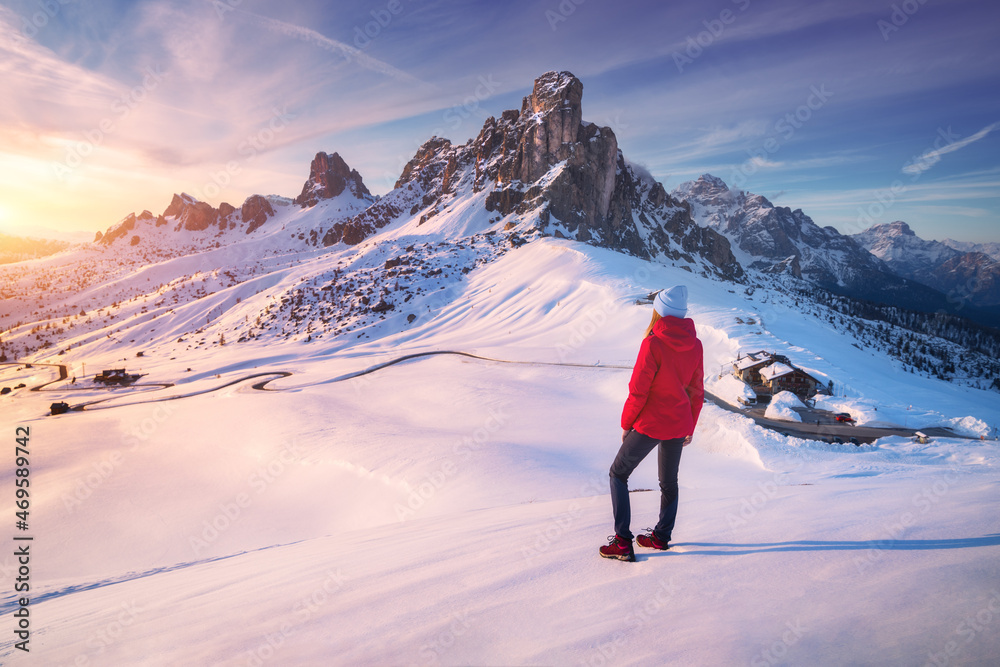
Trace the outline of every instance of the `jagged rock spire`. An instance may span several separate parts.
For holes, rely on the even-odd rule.
[[[371,194],[363,182],[361,175],[355,170],[350,168],[338,153],[328,154],[324,152],[318,152],[312,162],[310,169],[310,175],[303,187],[301,194],[295,199],[295,203],[303,207],[308,207],[316,205],[320,199],[328,199],[338,196],[348,189],[357,198],[372,198]]]

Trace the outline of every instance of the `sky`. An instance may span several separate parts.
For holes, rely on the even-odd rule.
[[[163,212],[175,192],[186,192],[208,202],[239,204],[252,193],[297,196],[316,152],[338,152],[376,194],[387,193],[419,146],[434,134],[461,144],[477,135],[485,118],[519,106],[537,76],[549,70],[569,70],[584,82],[583,119],[613,128],[626,159],[649,170],[669,190],[706,172],[848,234],[901,219],[923,238],[1000,242],[1000,48],[995,45],[1000,6],[988,0],[815,1],[769,0],[654,1],[556,0],[493,2],[448,0],[288,1],[234,0],[0,0],[0,230],[10,233],[105,230],[132,211]]]

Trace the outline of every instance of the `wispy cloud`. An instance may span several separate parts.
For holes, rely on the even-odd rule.
[[[242,10],[235,10],[268,29],[300,41],[312,44],[322,49],[341,56],[347,63],[354,62],[369,70],[383,74],[404,83],[428,86],[425,82],[387,63],[367,55],[364,51],[339,41],[330,38],[312,29]]]
[[[0,119],[8,132],[18,128],[54,129],[64,127],[65,123],[74,121],[88,123],[94,112],[106,106],[128,89],[114,79],[65,61],[50,50],[22,36],[17,29],[16,15],[0,6],[0,95],[5,101],[0,107]]]
[[[929,170],[941,160],[941,156],[961,149],[984,138],[1000,125],[1000,123],[993,123],[970,136],[947,144],[924,153],[913,161],[902,168],[903,172],[910,175],[919,175]]]

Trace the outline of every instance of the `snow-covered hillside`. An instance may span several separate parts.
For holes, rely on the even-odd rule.
[[[264,284],[232,294],[224,285],[171,315],[126,328],[135,341],[79,340],[64,356],[48,350],[34,359],[90,368],[141,364],[146,387],[100,391],[66,381],[4,397],[4,423],[30,427],[34,569],[30,658],[3,643],[4,661],[16,665],[43,655],[47,664],[426,664],[666,664],[920,662],[956,643],[965,662],[978,663],[1000,650],[996,632],[969,632],[960,625],[993,603],[989,587],[999,574],[1000,526],[989,511],[998,479],[996,441],[942,439],[921,446],[895,437],[858,449],[795,439],[762,430],[745,417],[708,405],[682,464],[681,512],[673,549],[626,564],[601,560],[595,551],[611,530],[606,472],[620,436],[617,420],[648,308],[634,302],[662,285],[684,282],[691,287],[691,311],[706,348],[706,374],[716,373],[741,350],[771,348],[849,387],[850,400],[914,420],[909,425],[947,424],[985,435],[1000,419],[997,395],[903,373],[889,359],[858,349],[849,335],[827,331],[819,318],[795,316],[795,302],[775,292],[742,293],[731,284],[571,241],[543,238],[505,251],[481,232],[465,240],[467,272],[444,269],[456,247],[406,226],[388,229],[358,250],[385,261],[410,245],[432,249],[423,260],[443,270],[422,284],[441,281],[439,302],[418,301],[408,324],[402,309],[341,336],[271,335],[218,345],[209,334],[175,343],[180,321],[235,326],[253,299],[306,282],[325,266],[352,271],[342,254],[307,250],[280,258]],[[457,350],[520,363],[500,363],[453,356],[427,356],[358,377],[354,373],[414,352]],[[55,377],[54,368],[6,366],[3,376],[35,386]],[[635,494],[636,530],[655,517],[656,493]],[[49,402],[85,403],[114,396],[82,412],[46,417]],[[631,480],[635,489],[656,489],[655,465],[647,461]],[[271,372],[263,392],[239,378]]]

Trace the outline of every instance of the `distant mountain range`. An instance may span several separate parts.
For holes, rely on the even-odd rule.
[[[69,248],[74,244],[69,242],[51,239],[30,238],[0,233],[0,264],[18,262],[47,256]]]
[[[731,188],[719,178],[706,174],[696,180],[681,184],[671,195],[687,204],[696,223],[725,235],[732,242],[739,261],[746,267],[769,273],[787,274],[815,284],[835,293],[925,312],[943,311],[962,315],[993,326],[1000,324],[1000,283],[1000,263],[982,252],[965,252],[940,242],[920,240],[904,222],[878,225],[857,235],[844,235],[832,227],[820,227],[800,209],[776,206],[762,196]]]
[[[980,252],[987,255],[1000,262],[1000,243],[995,242],[985,243],[977,243],[957,241],[952,239],[945,239],[940,242],[946,245],[962,252]]]
[[[949,295],[950,300],[966,301],[975,306],[1000,306],[1000,261],[977,249],[977,244],[966,244],[971,250],[961,250],[944,242],[924,240],[917,236],[905,222],[897,221],[892,223],[874,226],[863,232],[854,236],[862,246],[881,259],[897,274],[933,287]]]

